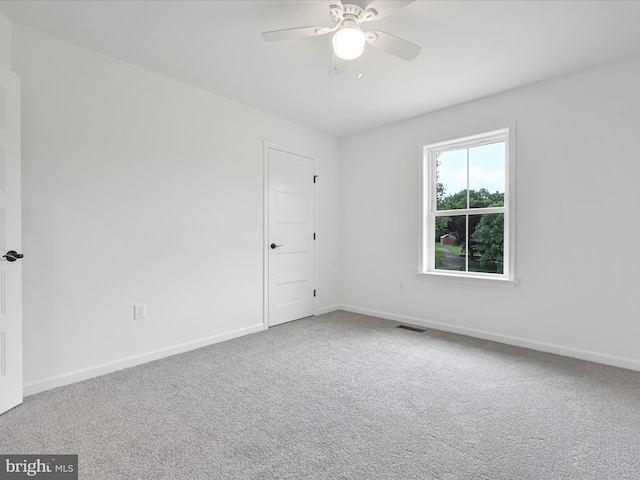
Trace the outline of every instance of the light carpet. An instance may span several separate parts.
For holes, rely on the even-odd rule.
[[[395,328],[398,323],[346,312],[335,312],[282,325],[272,329],[27,397],[24,404],[0,416],[0,454],[79,454],[80,479],[433,479],[506,480],[525,479],[628,480],[640,478],[640,373],[438,331],[421,333]]]

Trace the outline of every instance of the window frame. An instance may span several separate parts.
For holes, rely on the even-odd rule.
[[[418,275],[425,279],[467,284],[513,288],[518,282],[515,277],[515,162],[516,158],[515,137],[515,121],[510,121],[462,135],[448,135],[445,139],[423,142],[420,146],[420,230]],[[495,143],[501,141],[505,141],[505,180],[504,207],[471,208],[456,210],[437,210],[437,192],[436,157],[437,153]],[[504,253],[503,274],[435,269],[435,217],[456,214],[485,214],[488,213],[504,213]]]

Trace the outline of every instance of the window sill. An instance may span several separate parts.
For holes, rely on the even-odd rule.
[[[519,284],[519,281],[500,278],[492,278],[483,276],[461,275],[457,275],[453,273],[425,272],[416,272],[416,276],[421,279],[425,280],[466,285],[481,286],[486,287],[512,289]]]

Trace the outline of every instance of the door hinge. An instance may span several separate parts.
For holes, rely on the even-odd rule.
[[[314,288],[314,297],[316,297],[316,291]]]
[[[313,180],[314,185],[316,182],[316,178],[317,180],[318,175],[314,175]]]
[[[314,231],[313,238],[315,241],[316,239],[316,234]]]

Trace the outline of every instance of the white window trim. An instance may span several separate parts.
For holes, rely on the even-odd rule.
[[[493,287],[514,288],[519,282],[515,276],[515,229],[516,196],[514,190],[516,183],[516,162],[515,121],[508,121],[466,134],[448,135],[445,139],[426,141],[419,146],[420,160],[419,190],[420,194],[420,220],[419,259],[417,277],[424,279],[452,283]],[[433,262],[435,245],[431,245],[433,236],[430,218],[430,210],[436,201],[436,191],[432,188],[427,188],[429,179],[435,178],[435,163],[430,160],[431,152],[463,148],[468,145],[476,145],[481,138],[487,143],[505,140],[507,155],[505,170],[505,206],[501,209],[505,214],[505,229],[504,274],[487,274],[479,272],[455,272],[444,270],[436,270]],[[474,209],[474,213],[488,213],[481,209]],[[496,207],[490,211],[496,213]]]

